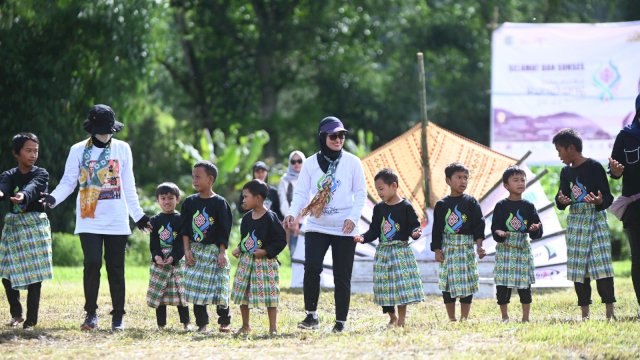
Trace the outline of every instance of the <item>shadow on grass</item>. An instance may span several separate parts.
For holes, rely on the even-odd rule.
[[[62,331],[64,329],[56,330],[46,329],[48,330],[40,329],[25,330],[21,329],[9,329],[7,330],[3,330],[0,334],[0,344],[10,343],[10,342],[22,340],[29,340],[52,341],[57,340],[59,337],[52,334],[52,332],[58,331]]]

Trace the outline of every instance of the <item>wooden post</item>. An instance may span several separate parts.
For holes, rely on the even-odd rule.
[[[430,206],[429,163],[428,158],[427,135],[427,128],[428,120],[427,113],[426,90],[426,84],[425,75],[423,53],[418,51],[417,56],[419,75],[419,84],[421,116],[421,145],[422,151],[421,155],[423,171],[424,185],[423,189],[425,202],[425,220],[427,220],[427,210]]]

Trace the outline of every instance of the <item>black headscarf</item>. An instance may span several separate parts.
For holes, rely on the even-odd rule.
[[[329,166],[329,161],[325,158],[328,158],[334,161],[342,154],[342,149],[337,151],[331,149],[326,145],[328,133],[320,130],[327,123],[335,121],[336,118],[332,117],[327,117],[320,122],[318,129],[318,140],[320,147],[320,151],[317,157],[319,165],[322,171],[326,173]]]

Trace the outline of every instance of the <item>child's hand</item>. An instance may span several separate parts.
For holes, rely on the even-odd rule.
[[[477,253],[479,258],[481,259],[485,257],[486,253],[484,249],[483,249],[481,245],[479,246],[477,246]]]
[[[557,197],[557,199],[560,204],[567,205],[571,203],[571,199],[563,194],[562,191],[559,191],[559,193]]]
[[[435,250],[435,260],[440,263],[443,263],[444,261],[444,255],[441,249],[437,249],[439,250]]]
[[[196,263],[195,259],[194,259],[192,251],[190,249],[185,251],[185,258],[187,266],[194,266]]]
[[[258,249],[253,253],[254,257],[259,258],[264,258],[268,255],[267,254],[266,250],[262,249]]]
[[[501,230],[496,230],[495,233],[498,236],[502,238],[507,238],[509,236],[509,232],[508,232]]]
[[[620,177],[623,173],[624,169],[624,165],[614,159],[613,160],[610,156],[609,158],[609,162],[610,170],[611,174],[615,176],[616,177]]]
[[[24,195],[22,192],[18,192],[12,197],[10,197],[10,201],[15,204],[20,204],[22,203],[24,199]]]
[[[417,240],[421,235],[421,229],[419,228],[417,228],[412,232],[411,237],[415,240]]]
[[[172,264],[174,260],[172,256],[168,256],[166,260],[165,258],[164,264],[166,265],[170,265]]]
[[[601,192],[599,190],[597,196],[592,193],[594,192],[590,192],[588,195],[585,196],[584,201],[588,203],[591,203],[597,205],[601,205],[603,202],[603,196]]]
[[[219,268],[223,268],[227,266],[228,262],[227,256],[226,255],[226,251],[221,251],[218,257],[218,259],[217,264]]]
[[[295,219],[293,216],[289,215],[284,218],[283,223],[284,228],[287,230],[293,229],[293,227]]]
[[[232,256],[236,257],[234,258],[239,258],[240,254],[241,256],[241,252],[240,248],[236,247],[237,248],[234,248],[232,252]]]
[[[364,243],[364,240],[363,236],[358,234],[354,236],[354,242],[359,243]]]
[[[540,223],[535,223],[530,226],[528,230],[531,232],[533,232],[537,231],[541,228],[542,224]]]
[[[164,261],[164,260],[161,256],[157,255],[155,256],[154,257],[154,261],[156,264],[161,266],[165,264]]]

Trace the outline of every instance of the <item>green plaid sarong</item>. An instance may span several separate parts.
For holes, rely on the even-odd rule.
[[[240,256],[238,266],[236,271],[231,299],[235,304],[244,305],[248,305],[253,308],[266,307],[277,307],[279,302],[279,265],[277,259],[255,258],[253,254],[245,252]]]
[[[414,254],[407,241],[393,240],[395,241],[381,242],[377,248],[374,260],[373,279],[374,303],[381,306],[388,306],[405,305],[420,302],[424,300],[424,289],[422,284],[421,277]]]
[[[474,248],[474,243],[473,236],[469,234],[465,235],[453,234],[444,233],[443,236],[442,251],[444,256],[444,262],[440,264],[439,285],[439,290],[449,292],[452,298],[465,297],[473,294],[479,290],[479,276]]]
[[[146,296],[146,300],[149,307],[156,308],[161,305],[182,306],[187,306],[184,289],[182,285],[182,277],[180,265],[174,266],[170,264],[162,266],[156,264],[152,262],[150,268],[150,277],[148,290]],[[171,254],[171,248],[165,248],[161,250],[165,259]]]
[[[535,283],[534,262],[530,244],[527,240],[529,234],[525,233],[510,232],[508,238],[502,243],[498,243],[496,248],[494,274],[496,285],[505,286],[509,288],[522,289],[529,288],[531,284]]]
[[[50,224],[45,212],[26,212],[17,214],[9,213],[4,218],[5,223],[0,242],[0,277],[10,280],[13,288],[17,290],[26,290],[28,285],[53,278],[52,265],[52,250]]]
[[[613,272],[611,252],[611,241],[606,216],[606,211],[596,211],[595,205],[586,203],[573,203],[570,208],[570,212],[567,218],[567,231],[566,235],[567,249],[567,279],[573,282],[584,282],[584,278],[599,279],[613,277]]]
[[[196,264],[193,266],[183,266],[183,284],[185,291],[185,296],[188,303],[199,305],[206,305],[211,304],[215,305],[228,306],[229,300],[230,267],[229,263],[223,268],[218,267],[217,262],[219,251],[218,245],[212,244],[203,244],[191,241],[191,248]]]

